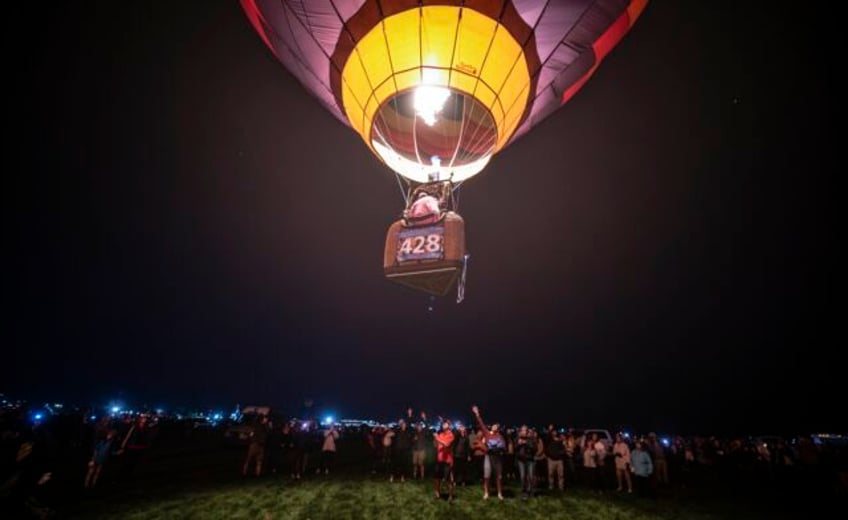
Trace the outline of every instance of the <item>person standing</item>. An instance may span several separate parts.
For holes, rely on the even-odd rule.
[[[468,432],[464,425],[459,425],[454,445],[454,472],[455,480],[459,485],[466,486],[468,479],[468,466],[471,460],[471,450]]]
[[[634,476],[637,494],[642,497],[647,497],[652,495],[650,478],[651,479],[654,469],[650,454],[645,450],[644,443],[641,439],[636,441],[635,447],[630,456],[631,460],[631,470]]]
[[[291,444],[292,475],[295,480],[299,480],[305,475],[308,459],[307,452],[310,434],[308,430],[308,423],[296,424],[292,431]]]
[[[393,476],[397,476],[401,482],[405,482],[411,460],[412,433],[406,420],[400,419],[395,435],[394,442],[393,459]]]
[[[668,469],[665,446],[662,441],[658,438],[656,433],[652,432],[649,435],[649,443],[648,448],[654,464],[654,472],[657,482],[662,485],[667,485],[669,482]]]
[[[631,455],[629,446],[624,440],[620,433],[616,435],[616,440],[613,449],[615,460],[615,468],[618,486],[616,491],[622,491],[624,481],[627,485],[627,492],[632,494],[632,483],[630,475]]]
[[[515,441],[515,456],[522,488],[521,495],[522,499],[526,499],[534,495],[535,483],[535,473],[537,446],[537,441],[535,437],[525,424],[519,428],[517,437]]]
[[[494,422],[491,427],[487,427],[480,414],[479,408],[476,405],[472,407],[472,411],[479,426],[485,449],[485,455],[483,463],[483,499],[486,500],[489,496],[489,484],[491,476],[494,473],[498,498],[503,501],[502,487],[503,465],[503,458],[506,448],[506,443],[504,438],[500,431],[500,425]]]
[[[260,477],[265,454],[265,448],[268,436],[268,417],[263,415],[258,423],[254,424],[250,433],[250,438],[247,455],[243,467],[242,475],[246,476],[251,463],[255,464],[255,475]]]
[[[435,485],[435,499],[441,499],[441,483],[443,480],[448,482],[449,490],[449,501],[453,502],[455,489],[455,484],[453,470],[454,463],[453,444],[455,438],[449,421],[443,421],[441,425],[441,431],[434,436],[434,441],[436,449],[436,465],[434,487]]]
[[[109,430],[104,438],[97,441],[94,447],[92,457],[88,464],[88,471],[85,479],[84,486],[87,489],[92,488],[96,485],[104,465],[110,454],[112,445],[117,433],[115,430]]]
[[[548,489],[553,490],[555,486],[562,492],[564,489],[564,461],[565,449],[564,440],[558,431],[551,429],[547,445],[545,447],[545,451],[547,458]]]
[[[587,479],[593,491],[600,493],[602,490],[602,467],[600,466],[601,454],[599,454],[597,448],[599,443],[597,440],[597,435],[593,434],[590,438],[586,439],[583,450],[583,465],[587,472]]]
[[[421,422],[415,425],[415,431],[413,435],[412,445],[413,449],[412,453],[413,473],[413,479],[417,478],[424,479],[427,444],[429,440],[428,437],[428,433]]]
[[[394,477],[392,465],[393,459],[393,446],[396,433],[393,429],[387,427],[382,438],[382,460],[384,473],[389,475],[389,481],[393,483]]]
[[[339,437],[339,433],[334,425],[330,425],[324,432],[324,439],[322,444],[321,461],[321,467],[319,467],[318,472],[323,468],[324,474],[329,474],[331,468],[334,464],[337,448],[337,441]]]

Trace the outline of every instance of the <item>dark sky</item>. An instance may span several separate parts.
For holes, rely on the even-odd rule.
[[[477,402],[491,419],[655,428],[670,431],[789,431],[848,428],[843,402],[842,262],[838,249],[835,177],[838,167],[836,72],[826,13],[800,8],[775,12],[774,2],[654,2],[581,92],[553,116],[496,157],[485,171],[464,186],[461,200],[471,258],[465,303],[440,298],[428,313],[429,297],[384,280],[381,262],[385,230],[403,206],[393,175],[373,157],[357,135],[329,115],[269,53],[235,2],[160,2],[18,3],[6,21],[25,35],[6,38],[3,212],[3,361],[0,365],[0,391],[23,397],[104,402],[117,396],[136,403],[216,405],[267,402],[292,409],[307,395],[341,415],[391,417],[408,405],[458,415]]]

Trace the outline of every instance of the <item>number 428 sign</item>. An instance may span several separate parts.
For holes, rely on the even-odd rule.
[[[409,228],[401,230],[398,234],[398,241],[397,260],[401,262],[415,260],[440,259],[444,257],[444,226],[430,226],[422,228]]]

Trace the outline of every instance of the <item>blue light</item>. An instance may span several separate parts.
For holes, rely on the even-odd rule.
[[[213,416],[214,421],[215,420],[221,420],[222,418],[222,414],[218,413]]]
[[[116,413],[120,412],[120,407],[119,406],[115,406],[111,407],[111,413]]]
[[[322,424],[329,425],[333,424],[334,420],[334,417],[331,415],[329,415],[325,417]]]
[[[623,432],[622,435],[625,439],[630,439],[631,437],[630,433],[628,432]]]
[[[39,421],[43,419],[43,414],[39,413],[37,413],[34,415],[34,419],[37,421]]]
[[[95,421],[96,420],[96,416],[94,415],[92,415],[88,418],[92,421]]]
[[[666,446],[667,448],[670,444],[670,442],[669,438],[665,437],[664,436],[661,440],[662,444]]]

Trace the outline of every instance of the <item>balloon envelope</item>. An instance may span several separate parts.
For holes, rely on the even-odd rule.
[[[241,0],[246,14],[269,49],[332,114],[355,130],[378,158],[400,175],[417,182],[426,182],[436,176],[461,181],[481,172],[492,156],[556,110],[580,89],[602,60],[635,22],[648,0],[300,0]]]

